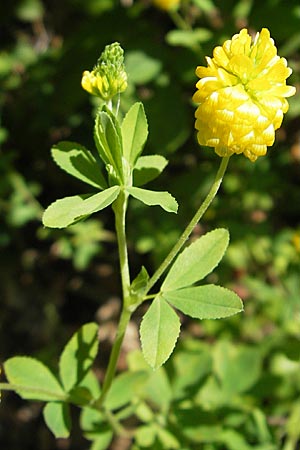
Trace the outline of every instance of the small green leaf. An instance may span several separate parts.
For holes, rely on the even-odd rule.
[[[175,46],[181,46],[191,48],[193,48],[197,45],[207,41],[212,37],[212,33],[210,30],[203,28],[196,28],[192,30],[173,30],[167,33],[166,39],[169,44]]]
[[[152,57],[142,51],[136,50],[126,52],[125,60],[126,70],[128,74],[128,78],[131,83],[138,84],[145,84],[157,79],[162,69],[162,63],[161,59]]]
[[[219,436],[220,440],[220,442],[224,443],[224,444],[228,450],[249,450],[254,448],[254,446],[253,445],[249,445],[243,435],[239,433],[232,429],[226,429],[222,430]],[[261,448],[260,445],[259,448]]]
[[[148,371],[139,371],[135,372],[127,372],[120,375],[115,378],[108,393],[105,401],[105,405],[107,409],[111,410],[120,408],[131,402],[148,379],[149,375]]]
[[[168,449],[180,449],[180,444],[178,440],[169,430],[165,429],[160,426],[157,426],[157,431],[158,437],[162,444],[163,448]]]
[[[202,349],[198,348],[191,351],[184,349],[184,351],[177,352],[174,356],[172,360],[173,372],[172,385],[173,399],[177,400],[186,398],[186,392],[195,392],[194,389],[198,389],[199,384],[211,373],[213,360],[212,359],[211,351],[208,348],[204,347]]]
[[[106,450],[108,449],[113,437],[113,432],[111,429],[107,429],[100,433],[98,433],[98,438],[93,441],[91,446],[90,449],[91,450]]]
[[[97,336],[98,330],[98,326],[94,323],[89,323],[84,325],[74,334],[65,347],[61,355],[59,363],[60,378],[66,392],[68,392],[75,386],[81,382],[90,370],[98,351],[98,340]]]
[[[156,369],[159,367],[168,359],[174,348],[180,331],[180,322],[178,317],[174,310],[158,295],[152,303],[150,307],[144,316],[141,325],[140,330],[142,349],[145,359],[152,368]]]
[[[217,319],[231,316],[242,311],[243,309],[243,304],[239,297],[234,292],[222,287],[214,285],[204,285],[195,287],[185,288],[177,290],[164,292],[162,294],[163,298],[185,314],[191,317],[201,319]]]
[[[119,123],[111,111],[104,107],[104,109],[97,114],[95,122],[95,129],[94,133],[95,143],[100,156],[104,163],[113,167],[118,180],[123,181],[122,156],[122,138]]]
[[[177,213],[178,207],[178,203],[172,195],[167,192],[152,191],[134,187],[127,188],[128,193],[145,204],[149,206],[153,206],[157,205],[161,207],[168,212]]]
[[[139,102],[137,102],[130,108],[125,117],[122,123],[121,127],[123,146],[123,155],[130,164],[133,168],[138,157],[142,151],[148,135],[148,126],[143,104]]]
[[[43,400],[41,401],[61,400],[65,395],[63,390],[58,381],[48,368],[42,362],[30,357],[17,356],[7,360],[4,364],[5,373],[9,383],[18,386],[17,393],[24,399]]]
[[[93,371],[89,371],[82,381],[81,381],[79,386],[84,388],[88,390],[90,393],[93,399],[98,399],[101,393],[100,383],[98,379]]]
[[[52,156],[57,165],[71,175],[97,188],[104,189],[108,186],[101,172],[101,170],[96,160],[90,151],[80,144],[72,142],[62,141],[54,146],[51,151]]]
[[[216,267],[222,258],[225,252],[229,242],[229,234],[227,230],[219,228],[207,233],[188,246],[177,258],[171,268],[161,288],[163,292],[174,290],[191,285],[202,279]]]
[[[131,304],[139,303],[138,302],[143,300],[143,298],[146,288],[147,284],[149,280],[149,275],[147,271],[143,265],[137,277],[132,281],[130,288],[131,302]]]
[[[214,360],[214,368],[223,392],[227,395],[227,398],[232,398],[236,395],[247,391],[256,383],[261,375],[262,361],[262,355],[260,349],[249,346],[240,346],[238,347],[226,341],[220,341],[215,347],[213,352]]]
[[[136,163],[134,167],[133,178],[133,186],[141,186],[158,177],[167,165],[168,163],[167,159],[160,155],[145,155],[147,156],[142,156],[138,158]]]
[[[99,193],[92,195],[78,195],[70,197],[66,197],[58,200],[50,205],[45,211],[43,217],[43,222],[44,226],[52,228],[64,228],[89,215],[103,209],[112,203],[117,197],[120,191],[120,186],[113,186]]]
[[[157,430],[155,424],[151,424],[147,425],[138,426],[135,432],[135,440],[137,444],[141,447],[153,448],[157,433]]]
[[[58,402],[51,402],[47,403],[43,410],[44,419],[48,427],[56,438],[65,438],[69,437],[71,428],[71,420],[69,408],[69,404]]]

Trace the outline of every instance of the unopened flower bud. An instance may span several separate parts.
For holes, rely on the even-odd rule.
[[[105,101],[110,101],[115,95],[124,91],[127,87],[127,76],[124,64],[124,52],[119,43],[112,43],[114,44],[107,45],[101,55],[96,65],[92,71],[84,71],[83,74],[81,83],[83,88],[84,89],[91,94],[98,96]]]

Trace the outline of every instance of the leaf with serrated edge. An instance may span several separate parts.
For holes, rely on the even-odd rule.
[[[69,174],[82,181],[88,183],[88,184],[97,188],[104,189],[108,186],[101,172],[99,165],[91,152],[81,145],[75,142],[61,141],[51,149],[51,153],[54,160],[58,166]]]
[[[240,312],[243,310],[243,305],[241,300],[236,293],[228,289],[214,285],[206,285],[202,286],[199,286],[164,292],[162,297],[185,314],[191,317],[201,319],[216,319],[228,317]]]
[[[180,332],[180,322],[178,317],[172,307],[159,296],[154,299],[154,300],[143,318],[140,329],[142,349],[145,359],[152,368],[156,369],[162,365],[169,358],[174,348]]]
[[[129,163],[133,167],[138,157],[141,153],[144,145],[147,139],[148,133],[148,126],[146,116],[144,110],[143,104],[137,101],[130,109],[127,113],[122,123],[121,128],[123,144],[123,148],[124,156]]]
[[[10,383],[19,387],[16,391],[23,399],[27,399],[47,401],[56,400],[61,400],[65,394],[59,382],[51,372],[48,367],[38,360],[30,357],[17,356],[9,359],[4,363],[4,368],[6,376],[9,382]]]
[[[99,211],[111,204],[117,197],[120,191],[120,186],[113,186],[97,194],[84,196],[85,195],[79,195],[60,199],[50,205],[45,211],[43,217],[43,225],[52,228],[63,228],[72,224],[86,216]]]
[[[135,165],[133,175],[133,186],[141,186],[145,184],[159,176],[162,171],[164,170],[168,163],[168,161],[163,156],[159,155],[148,155],[139,157]]]
[[[178,208],[178,204],[174,197],[170,193],[166,192],[152,191],[135,187],[129,187],[125,190],[131,195],[145,204],[149,206],[159,206],[168,212],[177,213]]]
[[[222,258],[225,252],[229,242],[229,234],[227,230],[220,228],[212,231],[199,238],[194,242],[184,249],[182,253],[178,256],[171,268],[165,280],[162,285],[161,290],[164,292],[177,289],[191,285],[202,279],[216,267]]]
[[[55,402],[50,402],[46,404],[43,410],[44,419],[48,427],[56,438],[65,438],[69,437],[71,428],[71,419],[70,415],[69,406],[67,403]]]
[[[96,356],[98,349],[98,338],[97,340],[98,326],[94,323],[88,323],[84,325],[74,334],[66,345],[61,355],[59,363],[60,378],[66,391],[69,392],[74,386],[79,384],[84,378],[86,376],[92,365]]]

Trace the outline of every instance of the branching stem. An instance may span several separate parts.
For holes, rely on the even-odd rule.
[[[149,292],[151,288],[152,288],[172,262],[179,252],[192,232],[194,228],[199,221],[202,217],[212,202],[216,195],[222,182],[228,163],[230,157],[224,157],[221,161],[216,177],[207,196],[180,237],[179,239],[165,259],[150,279],[147,286],[146,292]]]

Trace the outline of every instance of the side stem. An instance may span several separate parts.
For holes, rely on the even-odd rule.
[[[182,234],[179,239],[165,259],[150,279],[147,285],[146,293],[155,285],[155,284],[172,262],[179,252],[190,235],[196,225],[202,217],[212,202],[216,195],[222,182],[228,163],[230,157],[223,157],[214,181],[209,192],[207,196],[196,212],[192,219]]]

